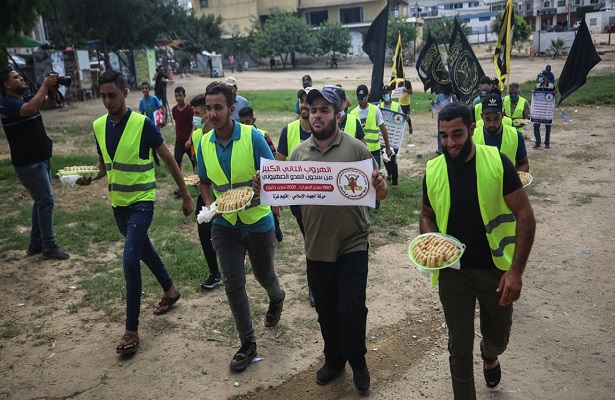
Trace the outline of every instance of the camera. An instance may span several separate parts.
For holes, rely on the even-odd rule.
[[[72,82],[72,78],[68,76],[61,76],[57,73],[53,71],[50,72],[45,75],[48,76],[57,76],[57,84],[59,85],[66,86],[70,86]]]

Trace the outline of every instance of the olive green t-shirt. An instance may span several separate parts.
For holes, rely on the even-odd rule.
[[[370,224],[367,206],[330,206],[302,205],[301,209],[303,224],[305,228],[305,253],[307,258],[314,261],[334,262],[342,255],[357,251],[366,251],[368,247],[368,239]],[[290,157],[290,161],[353,162],[373,159],[374,170],[378,166],[364,143],[338,130],[337,135],[330,147],[322,152],[316,145],[312,136],[295,148]]]

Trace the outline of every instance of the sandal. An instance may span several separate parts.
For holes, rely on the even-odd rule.
[[[489,388],[494,388],[500,383],[501,377],[501,371],[500,364],[498,361],[498,364],[494,367],[490,369],[483,368],[484,376],[486,382],[486,386]]]
[[[158,304],[153,311],[154,315],[162,315],[169,311],[172,306],[179,300],[181,296],[180,292],[177,289],[175,293],[172,297],[163,296]]]
[[[129,331],[126,331],[123,336],[119,344],[116,348],[116,353],[122,355],[135,354],[138,348],[140,341],[138,333]]]

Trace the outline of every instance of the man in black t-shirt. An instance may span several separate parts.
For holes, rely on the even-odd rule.
[[[423,187],[423,203],[419,226],[421,233],[439,232],[453,236],[467,246],[460,260],[460,269],[447,268],[436,271],[432,281],[439,279],[439,294],[449,332],[449,358],[454,398],[476,398],[473,370],[474,319],[476,299],[480,305],[480,326],[482,337],[480,345],[485,382],[491,388],[497,386],[501,378],[501,370],[498,358],[505,350],[508,343],[512,324],[513,302],[519,299],[522,285],[522,277],[533,242],[535,231],[535,222],[532,208],[512,162],[494,147],[474,144],[471,138],[475,126],[470,109],[460,102],[447,104],[439,113],[439,130],[444,154],[428,162]]]
[[[15,71],[11,69],[5,69],[0,72],[0,83],[3,98],[0,102],[0,118],[9,143],[12,163],[20,182],[28,192],[34,202],[32,210],[32,224],[27,255],[42,254],[41,258],[48,259],[65,260],[69,259],[69,255],[57,246],[53,229],[53,216],[54,200],[51,181],[50,159],[52,155],[52,140],[47,136],[40,111],[46,101],[48,91],[56,91],[57,79],[57,74],[46,77],[38,92],[32,96],[26,94],[28,87],[23,78]]]

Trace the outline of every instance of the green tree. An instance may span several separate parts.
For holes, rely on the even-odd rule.
[[[523,17],[519,14],[515,12],[514,15],[514,27],[512,39],[513,46],[515,43],[524,41],[528,39],[531,33],[531,29]],[[491,30],[494,34],[498,35],[499,34],[504,16],[504,12],[500,12],[496,18],[491,24]]]
[[[264,57],[279,56],[285,69],[289,55],[295,53],[316,54],[316,35],[311,31],[305,19],[298,17],[293,13],[277,11],[265,22],[261,31],[255,34],[254,41],[254,54],[260,57]]]
[[[426,29],[424,30],[423,39],[426,40],[429,32],[439,45],[444,45],[447,52],[454,26],[454,17],[448,16],[443,16],[435,20],[426,25]],[[473,33],[465,21],[460,20],[462,30],[467,37]]]
[[[48,0],[31,0],[27,1],[17,0],[3,0],[0,15],[0,45],[5,46],[9,46],[16,44],[22,34],[31,31],[34,27],[39,16],[44,16],[48,14],[50,9]],[[0,68],[5,68],[8,64],[8,59],[7,55],[4,51],[0,51]]]
[[[407,22],[404,17],[390,17],[388,22],[387,35],[387,46],[391,51],[395,51],[398,39],[398,32],[401,32],[402,40],[402,46],[406,49],[410,48],[409,46],[416,38],[416,26],[412,23]]]
[[[338,22],[332,22],[326,21],[320,25],[317,34],[317,52],[320,56],[328,53],[346,55],[349,51],[351,47],[351,38],[349,29],[344,27]]]
[[[564,52],[567,48],[563,39],[559,38],[555,39],[551,39],[551,43],[550,47],[548,51],[553,53],[553,54],[552,58],[554,59],[559,58],[560,54],[560,53]]]

